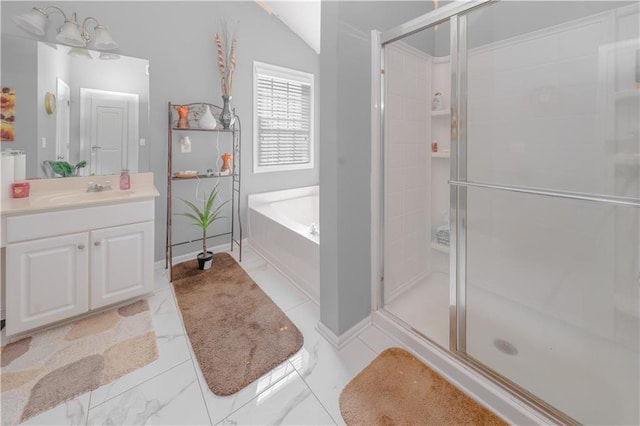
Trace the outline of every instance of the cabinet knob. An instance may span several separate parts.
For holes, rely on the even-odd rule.
[[[101,244],[101,242],[99,241],[97,241],[95,242],[94,243],[95,246],[100,246]]]
[[[85,248],[84,244],[81,244],[76,247],[80,250],[81,250]]]

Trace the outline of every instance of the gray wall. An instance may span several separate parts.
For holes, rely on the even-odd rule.
[[[319,184],[319,156],[316,151],[316,167],[310,170],[252,174],[252,107],[253,103],[252,84],[252,64],[255,60],[304,71],[318,75],[319,57],[315,52],[275,17],[267,15],[255,2],[64,2],[60,3],[3,1],[1,5],[2,17],[2,34],[26,35],[12,22],[12,17],[25,12],[35,6],[57,5],[70,12],[77,11],[80,17],[94,16],[107,26],[111,34],[120,46],[120,52],[125,55],[150,59],[150,136],[147,141],[149,153],[149,170],[155,173],[155,184],[161,194],[156,203],[156,231],[155,260],[164,259],[166,205],[167,115],[167,102],[184,103],[203,101],[221,104],[219,77],[216,65],[216,51],[213,39],[215,32],[220,30],[220,20],[225,17],[229,23],[238,22],[238,37],[237,64],[232,103],[242,120],[242,179],[243,201],[242,218],[246,231],[246,194]],[[53,40],[55,28],[61,24],[61,17],[54,14],[48,35]],[[316,87],[316,111],[319,111],[320,89]],[[197,244],[181,248],[185,251],[199,250]],[[174,233],[190,232],[190,228],[174,229]],[[185,196],[190,196],[194,191],[185,189]]]
[[[383,31],[431,10],[432,2],[322,2],[322,43],[320,59],[320,73],[322,92],[320,123],[322,131],[320,190],[320,220],[323,230],[320,248],[321,283],[320,292],[321,320],[336,336],[342,334],[368,315],[371,309],[371,269],[370,246],[371,220],[370,214],[371,192],[370,184],[371,166],[371,64],[370,30],[375,29]]]
[[[37,67],[37,45],[29,40],[19,40],[15,43],[8,43],[4,37],[1,44],[2,48],[1,55],[2,64],[1,85],[14,88],[16,93],[15,128],[15,140],[11,142],[1,142],[1,150],[12,149],[25,151],[27,158],[37,158],[37,127],[34,123],[37,106],[37,76],[35,71]],[[29,177],[37,174],[34,161],[32,169],[27,168],[26,172]],[[32,73],[26,70],[33,70]]]
[[[38,144],[38,153],[35,168],[38,169],[38,177],[44,177],[45,176],[42,170],[39,166],[43,161],[56,159],[56,132],[57,114],[48,114],[45,109],[45,94],[48,92],[56,94],[57,90],[57,78],[59,77],[68,84],[71,84],[69,60],[67,54],[62,54],[56,45],[40,43],[37,43],[38,47],[37,92],[36,98],[37,104],[37,117],[36,121],[38,130],[36,141],[42,141],[42,138],[46,138],[47,142],[46,147],[43,148],[42,144]],[[34,167],[31,163],[29,169]],[[19,117],[21,121],[24,117]]]

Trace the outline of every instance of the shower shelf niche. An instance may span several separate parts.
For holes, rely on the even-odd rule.
[[[450,152],[432,152],[431,155],[432,158],[450,158]]]
[[[640,89],[628,89],[630,90],[625,90],[616,92],[615,95],[617,100],[619,101],[628,100],[632,100],[637,99],[640,95]]]
[[[450,246],[438,243],[437,236],[438,229],[445,224],[443,217],[449,209],[449,199],[448,182],[450,175],[451,122],[450,79],[451,74],[450,67],[450,61],[448,56],[438,57],[433,56],[428,59],[430,66],[426,84],[429,89],[428,93],[442,92],[443,108],[430,111],[428,123],[428,137],[431,142],[437,142],[439,151],[430,153],[431,162],[429,172],[430,198],[429,202],[430,216],[429,230],[430,234],[430,248],[433,253],[430,263],[431,270],[446,273],[448,269],[448,260],[446,255],[450,254]]]
[[[450,247],[446,245],[440,243],[436,241],[432,241],[431,243],[431,247],[435,250],[444,253],[449,254],[450,252]]]
[[[449,109],[444,109],[446,110],[432,110],[431,113],[432,117],[448,117],[452,114],[451,113]]]

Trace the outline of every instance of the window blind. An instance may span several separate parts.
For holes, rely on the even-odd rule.
[[[258,157],[256,163],[258,167],[283,166],[309,164],[311,160],[311,108],[312,88],[310,83],[276,76],[263,72],[258,72],[256,76],[256,102]]]

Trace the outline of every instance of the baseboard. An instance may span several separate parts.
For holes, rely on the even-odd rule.
[[[340,349],[343,347],[358,335],[362,331],[371,324],[371,317],[369,315],[345,332],[338,336],[321,322],[321,321],[316,324],[316,330],[330,343],[336,348]]]
[[[175,264],[194,259],[202,251],[198,250],[193,252],[177,256],[174,256],[172,264]],[[208,251],[211,251],[215,253],[224,252],[229,252],[229,243],[227,243],[218,245],[213,247],[207,247]],[[154,269],[165,269],[165,259],[162,259],[154,262]],[[248,245],[248,239],[242,239],[242,245]]]

